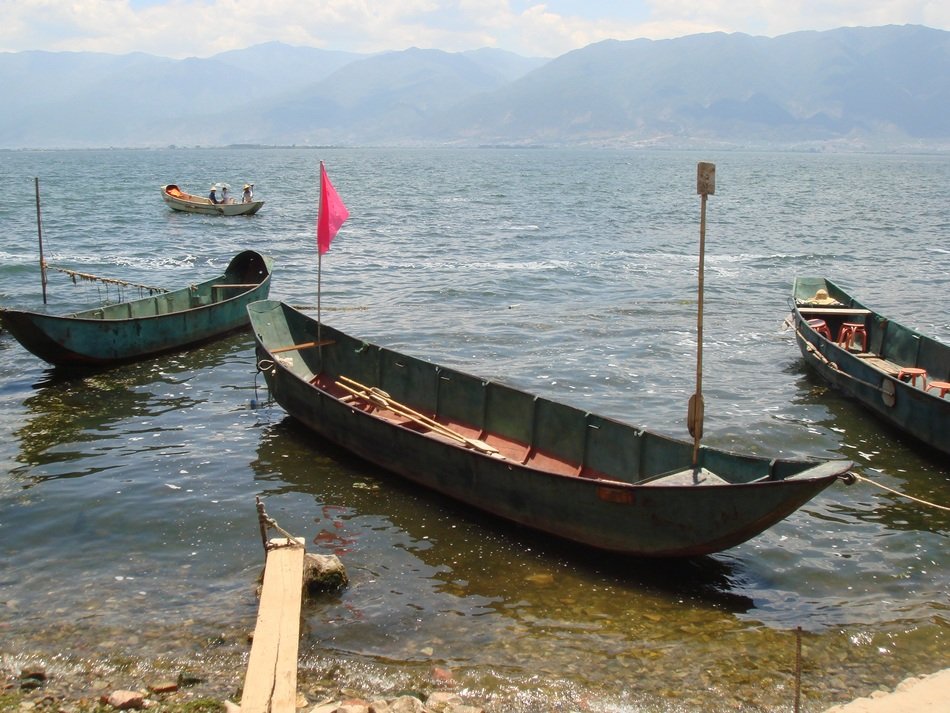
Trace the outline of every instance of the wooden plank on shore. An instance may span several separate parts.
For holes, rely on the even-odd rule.
[[[295,538],[296,544],[287,538],[270,539],[254,637],[247,668],[241,703],[241,713],[296,713],[296,679],[305,547],[303,538]]]

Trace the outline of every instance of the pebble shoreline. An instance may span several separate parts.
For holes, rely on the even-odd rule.
[[[182,672],[174,679],[155,678],[129,688],[117,687],[113,681],[96,676],[94,671],[75,670],[52,673],[42,664],[29,664],[17,669],[7,660],[3,661],[3,682],[0,688],[0,711],[75,713],[101,710],[103,706],[116,710],[147,710],[156,713],[173,713],[177,711],[240,713],[239,695],[229,695],[218,686],[193,673]],[[312,685],[310,697],[299,692],[296,708],[303,713],[485,713],[483,708],[466,701],[451,689],[454,685],[450,670],[435,668],[432,673],[433,688],[445,689],[417,695],[403,694],[387,698],[379,697],[368,699],[346,689],[333,690]]]
[[[240,713],[239,694],[229,695],[221,686],[188,672],[180,672],[175,680],[161,678],[159,673],[140,688],[113,687],[113,681],[98,677],[94,671],[75,669],[51,674],[43,664],[27,664],[18,669],[6,657],[3,661],[3,682],[0,688],[0,711],[16,711],[20,713],[83,713],[106,710],[147,710],[156,713]],[[354,691],[309,685],[310,695],[299,693],[296,708],[301,713],[485,713],[485,709],[451,690],[454,684],[450,670],[435,668],[432,672],[432,691],[424,694],[403,694],[390,697],[366,698]],[[891,691],[876,691],[869,696],[825,709],[824,713],[904,713],[912,709],[916,713],[938,713],[950,698],[950,668],[932,674],[905,679]]]

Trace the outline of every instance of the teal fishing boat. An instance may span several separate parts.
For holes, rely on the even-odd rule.
[[[141,359],[160,353],[180,349],[216,338],[248,326],[247,305],[268,296],[270,286],[272,259],[249,249],[236,255],[230,262],[225,272],[217,277],[174,291],[59,316],[37,312],[0,308],[0,322],[27,350],[53,365],[70,366],[101,366]]]
[[[831,281],[820,277],[799,277],[794,282],[792,298],[793,319],[797,342],[806,364],[835,388],[863,405],[868,411],[943,454],[950,454],[950,346],[915,331],[868,308]]]
[[[788,460],[737,454],[700,446],[695,464],[693,445],[410,356],[351,337],[277,301],[259,301],[248,307],[261,372],[274,399],[293,417],[324,438],[393,473],[507,521],[605,551],[643,557],[682,557],[708,554],[740,544],[785,518],[840,478],[848,478],[850,461]]]

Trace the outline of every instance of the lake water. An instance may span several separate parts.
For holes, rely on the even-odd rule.
[[[263,561],[254,497],[283,528],[307,539],[309,551],[340,554],[351,580],[345,592],[306,605],[300,653],[301,691],[342,685],[366,694],[429,689],[432,666],[451,669],[458,690],[493,711],[789,711],[794,703],[797,627],[802,627],[801,710],[812,711],[950,665],[950,514],[864,483],[835,485],[767,533],[722,554],[687,562],[617,560],[511,528],[404,483],[310,436],[267,400],[248,332],[187,352],[72,379],[40,362],[6,334],[0,335],[0,648],[9,661],[43,660],[51,667],[144,672],[164,664],[196,669],[228,691],[240,686],[256,614],[255,583]],[[323,160],[351,215],[321,263],[324,320],[372,341],[685,439],[687,401],[695,388],[696,298],[700,205],[695,183],[698,160],[717,164],[717,187],[707,206],[704,343],[705,444],[761,454],[850,458],[864,477],[924,501],[950,505],[950,463],[872,419],[807,373],[784,320],[795,275],[825,275],[880,311],[944,342],[950,341],[950,157],[583,150],[285,149],[29,152],[0,153],[0,305],[41,308],[34,178],[39,177],[46,258],[51,265],[172,289],[217,274],[240,249],[256,248],[276,259],[271,296],[308,309],[317,303],[315,228],[319,160]],[[212,181],[229,181],[238,193],[247,179],[266,203],[256,217],[221,218],[172,213],[160,199],[159,186],[171,182],[203,195]],[[48,309],[57,313],[120,295],[51,271]]]

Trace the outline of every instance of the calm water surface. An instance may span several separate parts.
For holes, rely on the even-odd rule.
[[[258,495],[281,527],[307,538],[309,551],[340,554],[352,580],[345,592],[307,605],[301,652],[301,687],[306,693],[330,682],[369,694],[428,689],[432,666],[451,669],[459,690],[494,711],[788,711],[794,702],[796,627],[802,627],[802,708],[808,712],[950,664],[948,514],[866,484],[834,486],[770,531],[729,552],[684,563],[620,560],[567,546],[503,525],[395,479],[308,435],[267,399],[247,333],[194,350],[77,378],[48,367],[0,334],[0,649],[9,662],[41,657],[52,667],[180,664],[203,671],[229,691],[240,685],[256,613],[254,587],[263,559],[253,499]],[[0,162],[0,305],[39,308],[34,177],[40,178],[46,259],[64,268],[174,288],[215,275],[240,248],[260,249],[276,258],[272,297],[312,309],[317,289],[315,237],[318,161],[323,159],[351,215],[322,264],[322,305],[326,321],[368,339],[685,439],[686,403],[694,389],[699,198],[695,193],[696,161],[717,163],[717,192],[708,203],[704,361],[705,443],[762,454],[851,458],[865,477],[916,498],[948,505],[950,464],[865,415],[805,371],[791,333],[782,328],[795,275],[826,275],[880,311],[945,342],[950,341],[950,157],[525,150],[274,150],[6,152]],[[251,219],[174,214],[160,201],[159,186],[170,181],[201,194],[213,180],[239,187],[248,179],[267,204]],[[49,310],[65,311],[120,294],[52,272]]]

